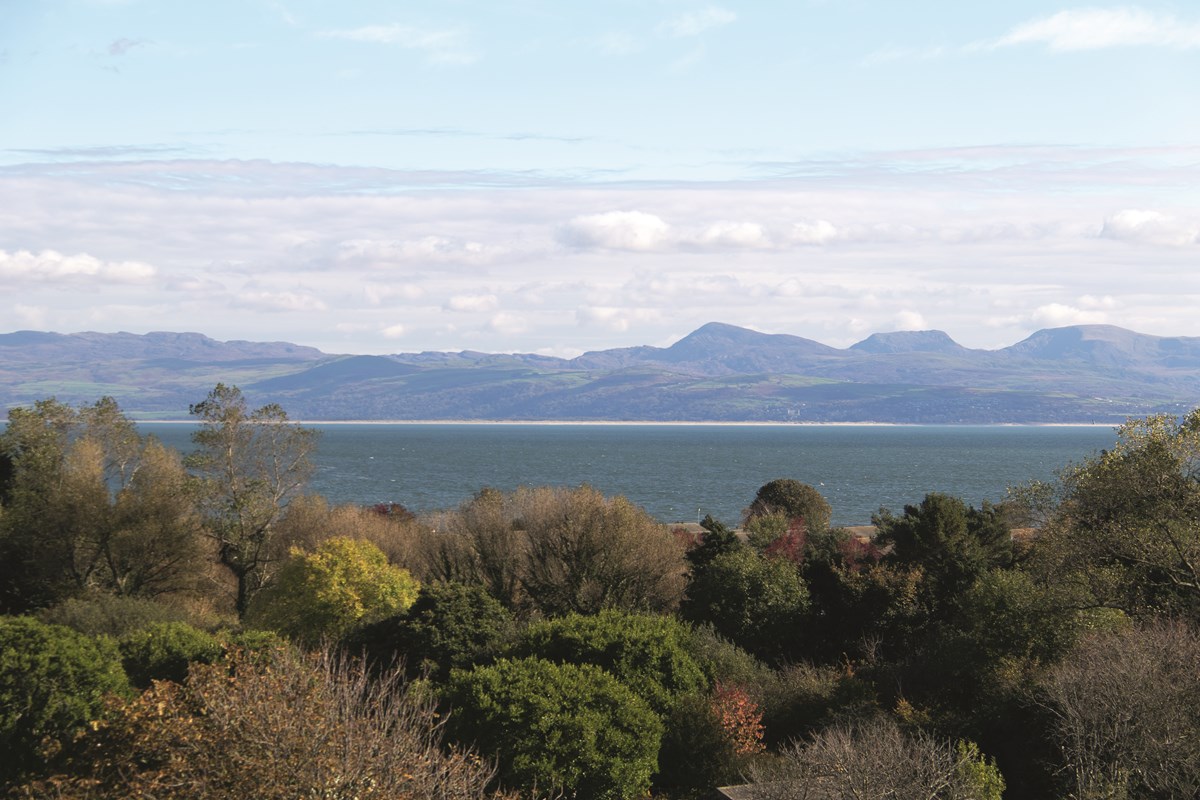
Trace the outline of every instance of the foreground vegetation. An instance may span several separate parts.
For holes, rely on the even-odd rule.
[[[275,406],[249,410],[237,389],[219,385],[192,410],[201,423],[188,458],[139,435],[111,398],[77,409],[49,400],[11,412],[0,442],[0,784],[13,797],[107,798],[572,796],[592,800],[707,796],[715,786],[750,782],[760,798],[1169,798],[1200,796],[1200,413],[1131,421],[1112,450],[1064,469],[1056,482],[1021,487],[1001,504],[973,507],[935,492],[894,513],[882,510],[870,541],[829,527],[830,508],[813,488],[785,478],[767,484],[749,502],[741,533],[710,517],[699,534],[662,526],[632,504],[585,487],[482,490],[462,507],[418,519],[399,506],[332,506],[304,491],[316,438]]]

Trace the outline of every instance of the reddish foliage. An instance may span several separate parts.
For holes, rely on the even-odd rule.
[[[679,526],[671,528],[671,535],[684,547],[687,552],[700,545],[703,539],[703,533],[693,533],[686,528]]]
[[[846,569],[853,573],[857,573],[866,565],[878,563],[882,557],[882,551],[870,540],[852,536],[838,543],[838,550],[842,563]]]
[[[371,506],[371,511],[381,516],[387,517],[402,522],[409,521],[415,519],[415,515],[411,512],[402,504],[395,502],[383,502]]]
[[[807,536],[807,525],[804,519],[800,517],[790,519],[788,530],[764,549],[763,553],[768,557],[785,558],[798,566],[803,562]]]
[[[727,686],[717,682],[711,699],[712,709],[726,735],[732,744],[736,755],[746,755],[762,752],[765,748],[763,743],[764,729],[762,722],[763,712],[745,691],[735,686]]]

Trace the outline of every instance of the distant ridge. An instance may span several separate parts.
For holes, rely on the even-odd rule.
[[[874,354],[924,352],[939,353],[959,353],[966,350],[943,331],[935,330],[926,331],[904,331],[885,333],[876,333],[850,347],[854,351]]]
[[[1200,403],[1200,337],[1159,337],[1100,324],[1044,329],[999,351],[964,348],[941,330],[875,333],[844,350],[788,334],[770,334],[712,321],[667,347],[640,346],[588,352],[572,360],[527,354],[424,352],[384,356],[336,355],[285,342],[218,341],[198,333],[56,333],[21,331],[0,335],[0,404],[7,408],[50,396],[69,403],[89,403],[104,395],[114,396],[129,413],[145,418],[179,418],[218,381],[239,385],[252,402],[279,402],[297,419],[359,419],[568,420],[985,423],[1121,422],[1128,416],[1184,411]]]
[[[1075,361],[1098,366],[1114,367],[1153,364],[1174,368],[1200,369],[1200,337],[1160,337],[1142,334],[1111,325],[1082,325],[1038,331],[1023,341],[1004,349],[1006,353],[1034,358],[1067,361]]]

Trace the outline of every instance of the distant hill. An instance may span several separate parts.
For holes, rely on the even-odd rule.
[[[141,418],[186,418],[187,409],[219,381],[240,386],[252,403],[279,402],[295,419],[364,419],[743,421],[944,423],[995,423],[1114,422],[1159,411],[1182,412],[1200,403],[1200,337],[1156,337],[1110,326],[1088,325],[1041,330],[1015,345],[993,351],[964,348],[942,331],[879,332],[843,350],[800,337],[765,333],[715,322],[703,326],[667,348],[644,346],[590,352],[572,359],[523,354],[425,352],[386,356],[336,355],[289,343],[220,342],[197,333],[52,333],[25,331],[0,335],[0,406],[7,408],[51,396],[70,403],[88,403],[110,394],[132,415]]]

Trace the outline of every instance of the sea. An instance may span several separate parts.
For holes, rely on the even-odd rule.
[[[625,424],[424,423],[339,423],[310,425],[321,432],[310,490],[333,503],[371,504],[394,501],[417,513],[455,508],[486,486],[509,491],[521,486],[592,486],[608,495],[624,495],[663,522],[694,522],[709,514],[729,525],[738,522],[760,486],[775,478],[793,478],[815,486],[831,504],[835,525],[866,525],[881,507],[897,512],[934,491],[956,495],[972,505],[1003,500],[1009,487],[1054,477],[1059,470],[1114,445],[1117,431],[1111,426],[1004,426]],[[140,429],[185,452],[191,448],[192,424],[140,423]]]

